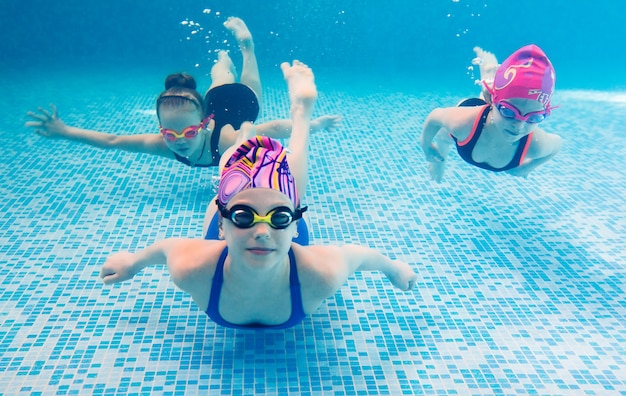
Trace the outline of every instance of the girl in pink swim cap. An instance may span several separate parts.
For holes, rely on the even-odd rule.
[[[429,169],[432,179],[439,182],[443,179],[449,149],[454,143],[461,158],[472,165],[494,172],[505,172],[517,176],[527,176],[530,172],[556,155],[561,148],[561,138],[540,128],[539,124],[550,115],[553,108],[551,101],[555,85],[555,73],[551,61],[537,45],[527,45],[517,50],[499,66],[494,55],[477,47],[473,49],[478,57],[473,61],[480,66],[483,91],[482,97],[464,100],[457,107],[437,108],[429,114],[423,126],[420,139],[422,148],[430,165]]]
[[[380,271],[398,288],[409,291],[415,284],[417,275],[407,263],[390,259],[375,250],[359,245],[325,246],[309,246],[296,240],[305,207],[300,203],[306,188],[308,169],[308,150],[311,116],[317,95],[312,72],[305,64],[294,60],[293,65],[284,62],[281,67],[289,88],[293,131],[287,150],[278,142],[265,136],[256,136],[250,123],[243,124],[240,145],[229,148],[223,155],[221,179],[215,204],[209,209],[208,218],[216,220],[215,236],[208,232],[205,239],[166,239],[135,253],[122,252],[111,255],[103,265],[100,275],[106,285],[128,280],[148,265],[166,265],[175,284],[190,295],[198,306],[218,325],[246,329],[282,329],[298,325],[326,299],[334,294],[355,271]]]

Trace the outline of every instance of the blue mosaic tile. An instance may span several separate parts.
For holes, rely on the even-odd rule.
[[[138,248],[170,236],[200,237],[204,210],[214,191],[214,172],[137,154],[104,151],[67,142],[46,140],[23,128],[26,111],[54,101],[66,123],[119,134],[156,131],[153,107],[163,75],[65,73],[19,82],[2,80],[7,93],[0,98],[0,106],[13,116],[0,118],[0,194],[0,394],[48,395],[195,394],[238,395],[626,395],[625,196],[626,141],[622,131],[626,116],[623,93],[559,90],[553,100],[561,105],[544,126],[565,138],[564,150],[525,180],[469,168],[454,153],[443,184],[429,182],[426,164],[416,143],[421,124],[431,108],[454,104],[467,93],[461,89],[431,93],[409,83],[402,91],[354,86],[321,75],[317,114],[340,113],[346,118],[338,130],[312,135],[309,195],[313,243],[362,243],[412,263],[419,274],[418,289],[411,293],[395,291],[384,277],[375,273],[357,273],[301,325],[288,330],[255,332],[219,328],[198,311],[189,297],[174,287],[165,270],[146,270],[129,283],[104,288],[97,277],[102,263],[111,252]],[[288,117],[288,100],[282,81],[265,82],[263,120]]]

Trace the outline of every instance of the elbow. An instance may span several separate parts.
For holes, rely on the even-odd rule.
[[[103,149],[113,149],[119,147],[121,144],[121,139],[119,136],[110,134],[101,140],[99,147]]]

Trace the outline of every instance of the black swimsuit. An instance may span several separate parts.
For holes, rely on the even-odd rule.
[[[226,125],[231,125],[236,130],[240,129],[242,123],[247,121],[252,122],[256,121],[260,110],[257,96],[248,86],[238,83],[220,85],[213,88],[208,91],[204,99],[204,107],[205,115],[214,114],[215,126],[210,141],[210,151],[212,156],[212,160],[211,164],[193,164],[186,158],[175,154],[175,158],[179,161],[187,165],[197,167],[209,167],[218,166],[220,158],[219,143],[222,128]],[[202,151],[204,154],[204,145]]]
[[[459,156],[468,163],[486,170],[497,172],[503,172],[517,167],[521,165],[524,159],[532,140],[532,132],[520,139],[514,155],[512,159],[508,164],[501,168],[496,168],[484,162],[475,162],[472,157],[473,150],[477,142],[480,137],[491,108],[484,100],[473,98],[462,102],[457,106],[466,106],[470,107],[477,106],[484,106],[474,123],[472,130],[467,138],[460,142],[455,137],[451,135],[455,142]]]

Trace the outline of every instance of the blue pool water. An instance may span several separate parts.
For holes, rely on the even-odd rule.
[[[543,14],[532,14],[533,4],[517,12],[525,27],[507,18],[513,7],[483,2],[427,2],[365,2],[358,7],[346,2],[202,4],[198,2],[135,4],[70,2],[61,6],[35,1],[24,9],[14,1],[3,2],[3,51],[0,105],[0,195],[0,395],[174,394],[289,395],[626,395],[626,192],[626,138],[626,78],[615,65],[624,54],[610,51],[618,11],[614,3],[578,10],[555,1]],[[420,277],[415,292],[400,292],[378,273],[356,274],[301,325],[288,330],[255,332],[226,329],[214,325],[184,293],[174,287],[165,269],[149,269],[123,284],[105,288],[98,279],[100,267],[110,252],[139,249],[168,236],[200,237],[204,210],[213,193],[214,170],[191,169],[173,161],[136,154],[104,151],[67,142],[46,140],[23,127],[27,111],[54,101],[66,123],[96,130],[130,134],[156,130],[154,100],[167,73],[184,69],[196,73],[201,87],[207,87],[208,44],[194,39],[182,21],[191,19],[216,32],[209,48],[230,45],[215,12],[246,18],[255,37],[264,85],[263,121],[288,116],[288,99],[276,64],[297,57],[313,65],[320,93],[315,115],[338,113],[345,116],[340,129],[312,136],[310,184],[306,200],[310,207],[312,243],[361,243],[413,264]],[[431,108],[451,105],[476,92],[468,66],[476,43],[503,55],[528,42],[539,42],[557,66],[556,110],[543,127],[565,138],[561,153],[526,179],[489,173],[468,166],[453,153],[444,184],[430,183],[424,159],[416,143],[420,127]],[[589,22],[585,35],[569,23],[584,14]],[[513,32],[507,36],[491,34],[507,22]]]

